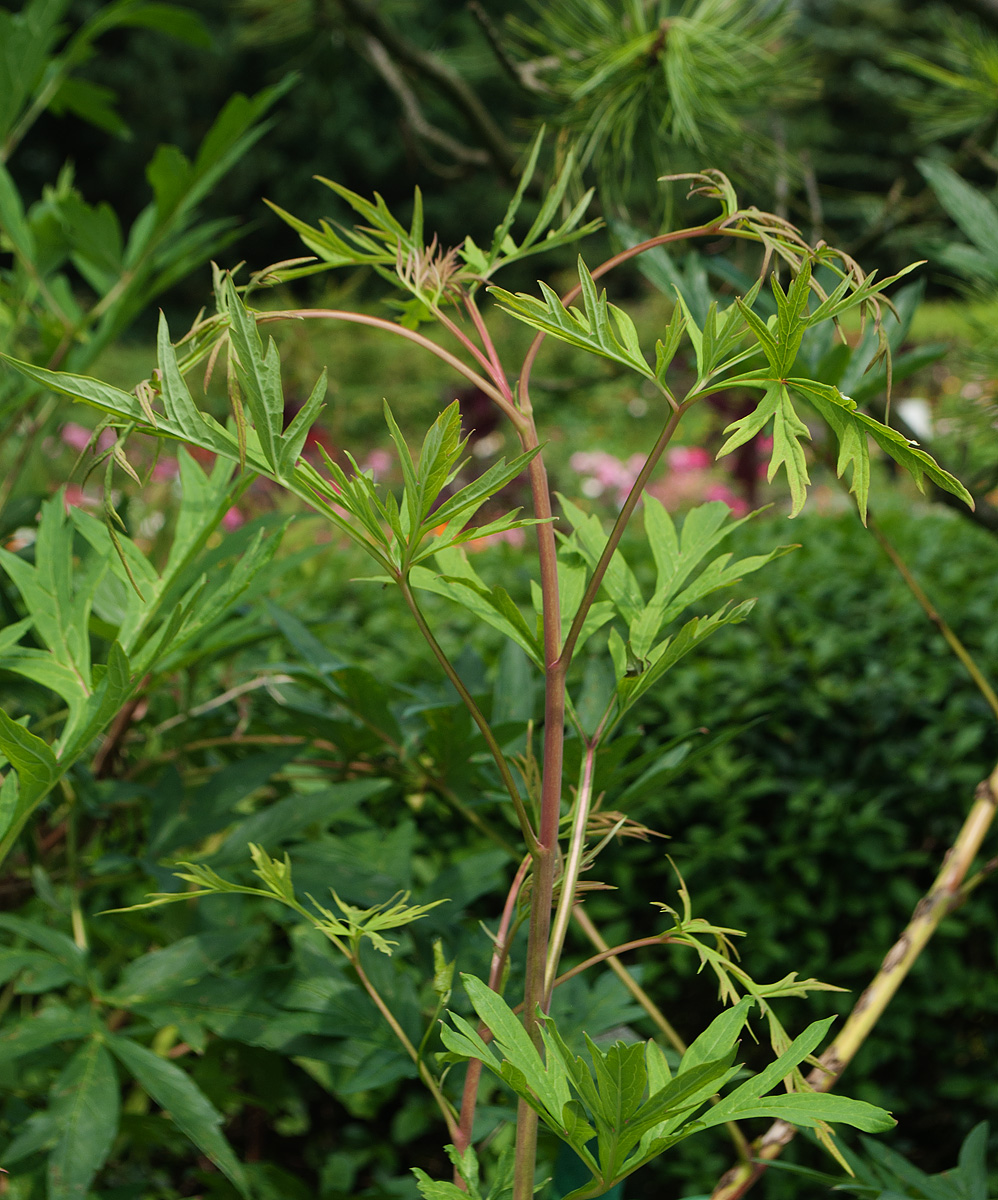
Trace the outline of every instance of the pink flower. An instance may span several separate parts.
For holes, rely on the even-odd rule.
[[[667,453],[667,461],[670,468],[677,472],[685,472],[708,469],[712,464],[712,460],[708,451],[701,447],[683,446],[670,447]]]
[[[241,513],[237,507],[232,507],[227,511],[222,520],[222,527],[228,531],[232,531],[236,529],[245,522],[245,518]]]
[[[83,509],[89,508],[94,509],[100,505],[96,497],[89,495],[78,485],[70,483],[66,485],[63,494],[63,501],[65,510],[68,515],[71,508],[77,507]]]
[[[177,458],[162,458],[157,461],[153,469],[152,478],[157,481],[163,481],[175,478],[179,473],[179,466]]]
[[[74,422],[69,422],[62,427],[60,435],[63,442],[78,452],[83,451],[90,442],[93,431]]]
[[[711,501],[720,500],[727,504],[735,517],[746,515],[749,510],[747,502],[742,498],[734,494],[729,488],[722,484],[713,484],[707,488],[704,494],[706,500]]]
[[[576,452],[570,459],[571,468],[588,477],[581,486],[582,493],[590,498],[596,498],[609,489],[616,489],[617,503],[622,505],[632,487],[644,461],[644,457],[639,454],[634,455],[625,463],[608,453],[601,451]]]
[[[373,449],[362,463],[362,468],[371,471],[375,480],[380,480],[388,473],[392,465],[392,457],[385,449]]]

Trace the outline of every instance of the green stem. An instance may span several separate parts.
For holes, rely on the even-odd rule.
[[[501,749],[489,724],[433,634],[415,599],[407,579],[403,577],[398,580],[403,597],[420,631],[443,670],[459,695],[483,736],[496,764],[503,782],[512,801],[527,845],[532,847],[537,845],[536,837],[506,758]]]
[[[996,718],[998,720],[998,696],[962,642],[929,599],[897,550],[886,536],[871,514],[868,514],[868,528],[903,578],[906,584],[930,621],[935,625],[955,655],[967,671]]]
[[[592,574],[561,651],[559,665],[566,672],[582,628],[625,529],[640,499],[650,476],[672,438],[682,418],[692,403],[686,400],[670,417],[632,486]]]
[[[454,1109],[443,1093],[438,1083],[394,1015],[364,971],[359,960],[359,954],[354,954],[344,951],[365,989],[386,1022],[416,1066],[422,1081],[433,1097],[446,1123],[449,1136],[453,1142],[459,1135],[459,1128]]]
[[[586,844],[586,833],[592,799],[596,752],[606,717],[592,739],[587,743],[581,768],[581,776],[576,799],[572,831],[561,880],[561,888],[558,906],[549,940],[544,982],[544,1003],[546,1008],[550,1006],[555,979],[575,901],[575,894]]]

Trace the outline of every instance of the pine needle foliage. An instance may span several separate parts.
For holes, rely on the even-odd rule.
[[[748,155],[771,163],[776,152],[770,134],[772,112],[812,95],[814,88],[806,58],[790,39],[792,12],[788,4],[756,0],[700,0],[610,3],[605,0],[532,0],[535,16],[533,23],[510,22],[522,54],[536,55],[557,121],[572,138],[581,164],[594,166],[600,179],[601,193],[619,205],[633,188],[635,173],[647,178],[686,166],[705,157],[746,168]]]

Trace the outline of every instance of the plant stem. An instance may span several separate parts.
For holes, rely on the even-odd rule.
[[[521,415],[508,402],[498,387],[454,355],[426,336],[405,328],[387,319],[343,310],[321,309],[302,309],[274,311],[254,314],[259,324],[285,319],[332,319],[374,327],[407,339],[422,347],[452,367],[494,400],[507,417],[518,427]]]
[[[634,998],[642,1007],[670,1044],[682,1055],[687,1049],[685,1042],[651,998],[616,957],[625,947],[618,947],[612,950],[586,912],[583,905],[577,904],[573,911],[573,917],[586,936],[598,951]],[[658,937],[647,941],[656,944],[666,941],[665,937]],[[598,959],[589,959],[587,963],[592,964]]]
[[[965,668],[997,719],[998,715],[998,696],[962,642],[929,599],[897,550],[884,533],[872,515],[868,514],[868,528],[903,578],[906,584],[930,621],[935,625],[953,652]]]
[[[534,1045],[544,1053],[536,1009],[543,1003],[558,843],[563,769],[566,700],[565,689],[566,670],[560,665],[561,617],[556,545],[550,490],[542,453],[536,454],[528,467],[535,515],[542,523],[536,526],[542,603],[545,679],[544,733],[539,831],[536,845],[532,847],[533,871],[524,996],[524,1026]],[[538,1114],[522,1099],[518,1105],[513,1200],[532,1200],[536,1157]],[[528,389],[522,383],[519,390],[520,414],[527,428],[519,434],[525,451],[539,446]]]
[[[498,993],[501,989],[501,982],[511,943],[518,896],[531,866],[531,858],[528,854],[521,862],[509,889],[495,941],[487,986]],[[482,1062],[477,1059],[469,1059],[463,1091],[458,1134],[454,1144],[459,1154],[463,1152],[471,1143],[482,1068]],[[465,1191],[466,1185],[455,1169],[454,1184]],[[483,1024],[479,1026],[479,1036],[489,1032]]]
[[[997,764],[990,775],[977,786],[974,802],[932,885],[916,906],[907,926],[885,957],[875,977],[859,998],[841,1031],[806,1079],[808,1084],[818,1092],[830,1091],[874,1027],[906,976],[947,914],[964,901],[964,879],[998,811],[998,768]],[[739,1164],[724,1175],[712,1194],[712,1200],[740,1200],[794,1137],[797,1129],[783,1121],[775,1121],[765,1134],[753,1144],[755,1162]]]
[[[489,724],[433,634],[418,605],[406,578],[401,576],[399,583],[402,594],[420,631],[481,732],[491,753],[514,806],[527,846],[536,846],[537,840],[508,763]]]
[[[347,952],[347,956],[357,974],[359,979],[384,1019],[416,1066],[422,1081],[433,1097],[445,1121],[451,1139],[456,1140],[460,1131],[453,1107],[443,1094],[438,1083],[420,1057],[419,1053],[385,1002],[364,971],[359,959],[359,955]]]
[[[634,482],[617,518],[587,586],[562,648],[559,663],[566,672],[586,618],[627,525],[640,499],[647,481],[669,443],[690,404],[686,402],[672,413]]]
[[[549,941],[544,981],[544,1008],[550,1006],[557,968],[562,952],[572,911],[575,906],[575,894],[585,848],[586,833],[592,797],[596,752],[600,733],[605,722],[605,717],[600,729],[586,748],[581,769],[581,778],[576,798],[573,824],[569,847],[562,873],[560,897]]]

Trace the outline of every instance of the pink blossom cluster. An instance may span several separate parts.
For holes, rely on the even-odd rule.
[[[671,509],[711,500],[723,500],[736,515],[742,515],[749,510],[746,502],[716,477],[714,463],[708,451],[700,447],[676,446],[666,452],[667,472],[646,489]],[[570,458],[570,466],[584,477],[580,489],[585,496],[592,499],[611,493],[618,507],[622,506],[635,482],[645,460],[643,455],[636,454],[624,461],[605,451],[579,451]]]

